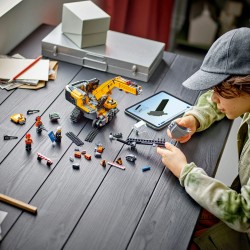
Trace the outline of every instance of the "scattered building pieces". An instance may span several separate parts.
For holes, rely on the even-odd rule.
[[[101,166],[106,167],[106,160],[101,160],[100,163]]]
[[[81,158],[81,154],[80,151],[76,151],[74,154],[74,157],[77,158]]]
[[[120,158],[119,157],[116,161],[117,164],[122,165],[122,159]]]
[[[100,129],[101,128],[93,128],[95,129],[91,130],[85,139],[85,141],[90,142],[92,142],[98,133]]]
[[[127,161],[131,162],[135,162],[137,158],[136,157],[135,155],[131,154],[127,155],[125,156],[127,157],[125,157]]]
[[[27,115],[30,115],[36,113],[41,111],[39,110],[27,110]]]
[[[50,113],[49,116],[51,122],[57,122],[58,120],[59,118],[60,120],[60,115],[56,112],[52,112],[54,113]]]
[[[83,154],[86,154],[86,150],[82,150],[81,153],[81,154],[85,155]]]
[[[126,167],[122,165],[120,165],[114,162],[108,162],[108,164],[117,168],[124,170],[126,169]]]
[[[87,154],[84,154],[85,159],[90,160],[91,160],[91,155],[90,155],[86,153]]]
[[[111,132],[109,136],[110,139],[113,139],[113,137],[118,138],[122,138],[123,137],[122,133],[113,133]]]
[[[84,144],[84,142],[83,142],[72,132],[67,132],[66,135],[69,139],[72,139],[70,140],[78,146],[80,146]]]
[[[80,164],[78,163],[74,163],[73,165],[72,163],[72,168],[76,170],[79,170],[80,168]]]
[[[4,140],[6,140],[18,139],[18,137],[16,136],[4,135],[3,139],[4,137]]]
[[[21,114],[13,114],[10,118],[11,121],[17,124],[24,125],[26,122],[26,118],[22,115],[24,114],[19,113]]]
[[[47,161],[47,165],[49,166],[53,164],[53,161],[40,153],[37,152],[37,160],[41,161],[43,159]]]
[[[152,168],[150,166],[146,166],[142,168],[142,172],[148,171]]]
[[[104,150],[105,149],[101,143],[98,143],[98,145],[97,143],[94,151],[94,154],[96,158],[101,158],[102,154]]]

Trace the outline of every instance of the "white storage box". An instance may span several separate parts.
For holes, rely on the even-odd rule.
[[[65,37],[66,36],[72,41],[80,48],[85,48],[94,46],[101,45],[106,43],[107,33],[108,32],[105,32],[101,33],[97,33],[88,35],[84,35],[82,36],[74,34],[68,33],[64,33]]]
[[[106,40],[107,32],[109,30],[110,20],[110,16],[91,1],[84,1],[80,2],[67,3],[63,5],[62,22],[62,30],[64,34],[74,42],[77,46],[81,48],[105,44]]]

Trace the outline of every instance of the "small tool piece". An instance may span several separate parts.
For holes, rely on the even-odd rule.
[[[112,133],[112,131],[109,135],[109,139],[112,140],[122,139],[123,136],[122,133]]]
[[[39,110],[28,110],[27,113],[27,115],[33,114],[41,111]]]
[[[4,140],[18,139],[18,137],[16,136],[4,135]]]
[[[173,137],[173,138],[177,139],[186,135],[190,133],[191,132],[190,129],[183,126],[179,125],[174,121],[173,121],[169,124],[168,128],[170,131]]]
[[[135,155],[131,154],[127,155],[125,156],[127,157],[125,157],[127,161],[131,162],[135,162],[137,158]]]

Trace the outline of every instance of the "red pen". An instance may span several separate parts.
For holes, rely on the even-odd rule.
[[[35,64],[43,57],[41,55],[39,56],[26,67],[21,71],[9,80],[8,82],[11,82],[18,78],[20,76]]]

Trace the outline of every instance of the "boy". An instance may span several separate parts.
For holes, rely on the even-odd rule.
[[[162,161],[173,174],[178,177],[181,185],[185,187],[186,192],[198,203],[204,208],[201,217],[205,216],[211,218],[211,222],[207,229],[203,227],[201,231],[196,230],[194,234],[194,240],[190,249],[250,249],[249,238],[250,240],[250,28],[239,28],[226,33],[216,40],[207,53],[200,69],[183,83],[185,87],[195,90],[204,90],[211,89],[200,97],[197,104],[181,118],[175,120],[178,124],[188,128],[192,131],[187,135],[176,140],[182,143],[187,142],[195,132],[199,132],[205,130],[213,123],[222,119],[226,116],[229,119],[234,119],[240,116],[243,118],[238,134],[239,168],[239,175],[234,182],[231,189],[219,181],[208,176],[203,169],[193,163],[188,163],[184,154],[177,148],[169,143],[165,145],[166,149],[162,148],[157,148],[157,152],[162,156]],[[198,221],[197,229],[201,229],[200,224]],[[168,129],[168,135],[172,138],[170,131]]]

